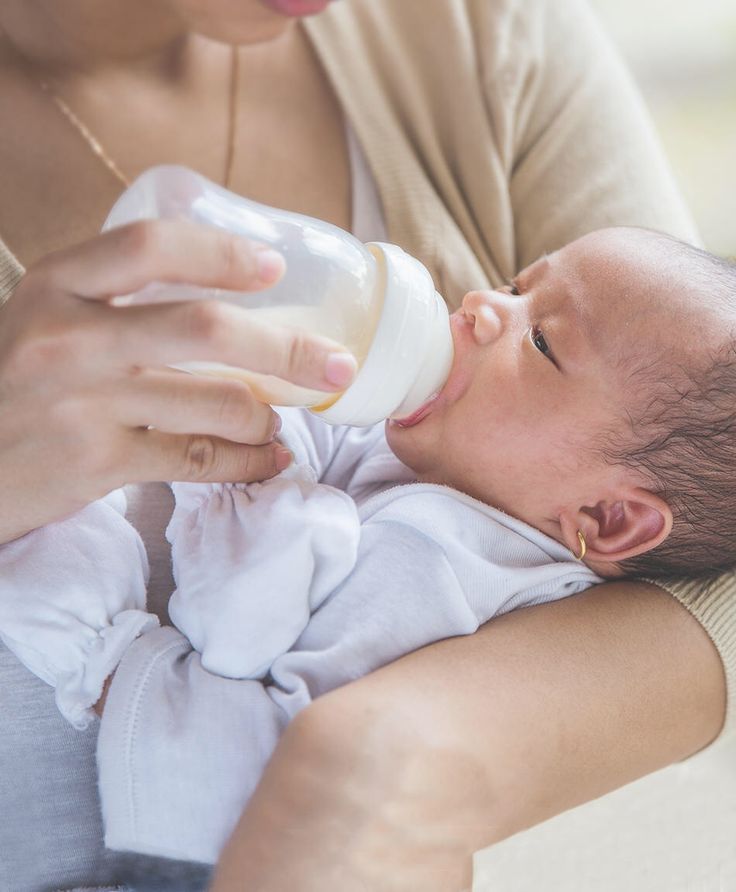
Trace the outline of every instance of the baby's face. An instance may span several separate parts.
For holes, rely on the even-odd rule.
[[[627,413],[640,397],[632,371],[651,357],[681,353],[683,362],[711,336],[702,328],[715,325],[698,314],[696,295],[688,290],[687,277],[672,256],[647,234],[632,230],[614,229],[595,232],[532,264],[502,290],[469,292],[451,321],[456,356],[448,382],[417,423],[405,427],[392,421],[387,424],[387,438],[396,455],[416,472],[420,481],[448,484],[560,538],[558,518],[565,508],[594,505],[624,481],[643,486],[646,481],[632,478],[632,469],[607,464],[599,454],[610,434],[628,424]]]

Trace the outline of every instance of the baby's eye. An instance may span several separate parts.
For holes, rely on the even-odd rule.
[[[529,335],[532,342],[536,349],[540,351],[544,355],[553,361],[554,361],[549,347],[543,334],[539,328],[535,326],[531,327]]]
[[[507,283],[508,293],[513,296],[520,296],[521,294],[517,284],[513,280]]]

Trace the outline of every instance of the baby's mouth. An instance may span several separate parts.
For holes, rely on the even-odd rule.
[[[411,427],[417,424],[427,416],[431,411],[435,402],[442,391],[439,391],[434,394],[418,409],[410,415],[400,419],[391,419],[392,423],[402,428],[406,428]]]
[[[467,318],[461,309],[450,316],[450,322],[453,334],[455,357],[454,363],[447,380],[444,385],[413,413],[402,418],[392,418],[391,423],[403,428],[408,428],[416,425],[429,415],[433,410],[439,398],[444,394],[444,402],[453,402],[459,393],[457,386],[453,381],[456,376],[456,364],[462,349],[462,336],[458,336],[458,330],[469,325]]]

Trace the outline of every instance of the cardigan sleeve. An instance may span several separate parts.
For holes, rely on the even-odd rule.
[[[661,230],[691,242],[697,240],[694,224],[680,196],[647,110],[616,50],[584,0],[506,0],[505,38],[501,40],[497,18],[494,33],[488,37],[494,48],[482,76],[497,135],[497,145],[507,168],[516,239],[516,261],[518,269],[586,233],[607,226],[633,225]]]
[[[736,727],[736,710],[733,702],[736,689],[736,572],[729,571],[709,580],[660,580],[652,579],[648,581],[664,589],[674,597],[699,621],[717,649],[723,663],[727,692],[727,704],[726,715],[721,736],[725,733],[732,733]]]

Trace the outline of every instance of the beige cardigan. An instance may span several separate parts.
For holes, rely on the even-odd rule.
[[[342,0],[304,26],[362,145],[380,192],[390,239],[423,260],[450,304],[455,307],[466,290],[501,283],[533,259],[603,225],[645,225],[695,241],[694,227],[681,202],[639,98],[583,0]],[[736,683],[736,584],[729,574],[707,590],[700,584],[671,585],[670,592],[702,622],[723,658],[730,693]],[[24,270],[0,241],[0,302],[9,294]],[[727,722],[736,722],[730,709]]]

